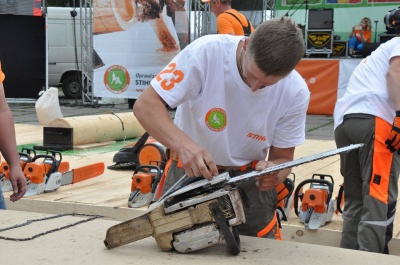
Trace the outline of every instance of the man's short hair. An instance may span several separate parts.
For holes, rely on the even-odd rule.
[[[250,39],[246,55],[251,56],[258,68],[267,76],[269,75],[274,76],[283,77],[290,73],[300,61],[304,54],[305,50],[305,45],[302,32],[292,20],[286,17],[279,18],[268,20],[260,24],[250,36]]]

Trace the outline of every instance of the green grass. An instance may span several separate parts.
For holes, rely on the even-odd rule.
[[[128,141],[117,141],[116,143],[105,146],[98,147],[94,147],[82,150],[75,149],[71,150],[61,151],[60,152],[64,157],[64,155],[71,156],[85,156],[89,155],[106,153],[111,152],[117,152],[123,147],[135,141],[135,139],[131,139]],[[20,150],[20,152],[23,148],[30,149],[34,149],[34,146],[41,145],[43,145],[40,143],[29,143],[31,144],[18,145],[18,150]],[[43,154],[47,151],[35,150],[37,154]]]

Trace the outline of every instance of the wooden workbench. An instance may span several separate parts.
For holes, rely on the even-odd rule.
[[[72,185],[63,186],[56,191],[25,198],[15,203],[10,202],[6,199],[8,209],[26,212],[37,212],[49,214],[70,213],[98,214],[117,221],[132,219],[142,213],[146,209],[132,209],[127,207],[127,203],[130,192],[131,180],[133,171],[118,171],[106,169],[104,175]],[[284,240],[296,242],[308,243],[338,247],[342,223],[340,215],[335,216],[332,221],[317,231],[308,231],[300,224],[293,210],[287,222],[282,223],[284,227],[283,232]],[[332,117],[324,117],[315,117],[316,121],[308,120],[306,142],[302,145],[296,148],[295,159],[336,148],[332,135]],[[332,175],[335,181],[334,196],[336,196],[339,185],[343,182],[339,170],[339,156],[334,156],[292,169],[296,177],[296,184],[311,177],[313,173],[319,173]],[[63,160],[69,161],[71,169],[77,167],[100,161],[104,162],[106,167],[113,164],[112,160],[115,152],[106,152],[108,153],[82,155],[78,156],[63,156]],[[42,125],[16,124],[17,139],[18,145],[42,141]],[[394,237],[390,246],[391,254],[400,255],[400,216],[395,218]],[[8,198],[9,192],[4,194]]]
[[[71,225],[79,221],[85,220],[89,217],[66,216],[62,217],[40,213],[15,211],[8,210],[7,214],[0,214],[0,227],[3,228],[25,223],[28,220],[40,220],[28,225],[6,231],[0,232],[0,237],[6,237],[13,240],[0,239],[0,247],[3,254],[1,258],[2,264],[10,264],[29,265],[38,264],[42,265],[85,264],[107,265],[112,264],[161,264],[165,265],[188,264],[194,265],[201,264],[227,264],[231,265],[240,264],[272,264],[276,265],[299,264],[352,264],[373,265],[377,263],[388,265],[399,263],[399,257],[323,246],[292,242],[241,236],[241,253],[237,256],[233,256],[228,253],[226,245],[222,243],[192,253],[184,254],[173,251],[164,252],[159,249],[153,237],[151,237],[109,250],[103,244],[106,230],[118,222],[99,218],[63,229],[61,227]],[[47,217],[57,217],[53,219],[41,220]],[[24,241],[14,241],[18,239],[27,239]],[[30,239],[42,233],[42,236]],[[47,233],[51,230],[55,232]]]

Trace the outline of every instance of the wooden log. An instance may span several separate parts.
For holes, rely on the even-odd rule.
[[[143,135],[145,131],[131,111],[126,113],[109,114],[85,116],[81,116],[56,119],[50,122],[50,127],[73,128],[73,145],[82,145],[95,143],[99,143],[116,140],[132,139]]]
[[[94,2],[93,11],[94,20],[93,29],[93,34],[97,34],[108,33],[126,30],[128,29],[130,25],[134,23],[135,9],[131,1],[119,0],[99,0]]]

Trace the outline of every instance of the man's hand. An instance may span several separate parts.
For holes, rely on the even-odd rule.
[[[394,119],[391,132],[386,141],[385,142],[386,145],[388,149],[392,152],[398,151],[400,148],[400,111],[396,111],[396,116]]]
[[[10,179],[12,186],[13,190],[13,194],[10,197],[10,201],[14,202],[22,198],[26,191],[26,187],[27,183],[26,178],[20,168],[13,170],[12,168],[10,171]]]
[[[271,172],[267,174],[257,177],[257,183],[260,191],[267,191],[273,189],[280,183],[280,179],[278,175],[279,171],[274,171],[276,172]],[[275,166],[274,162],[268,161],[259,161],[256,166],[256,171],[261,171],[269,167]]]
[[[190,177],[196,177],[203,176],[207,179],[211,179],[218,174],[218,170],[214,160],[212,156],[208,150],[202,147],[195,144],[191,144],[190,147],[187,146],[183,149],[179,151],[179,158],[187,175]]]

